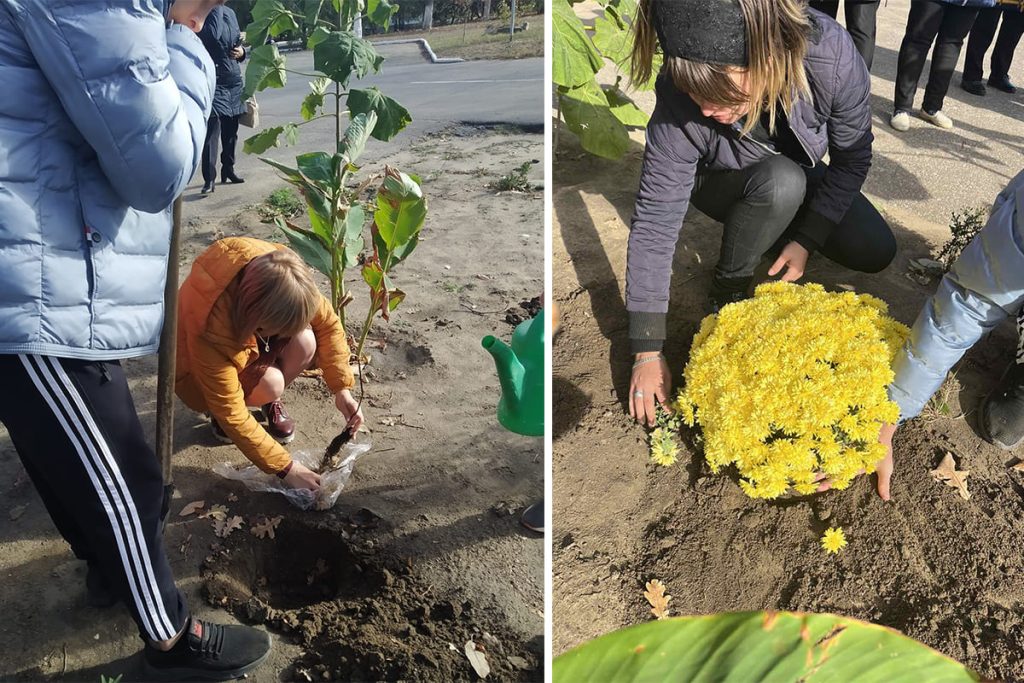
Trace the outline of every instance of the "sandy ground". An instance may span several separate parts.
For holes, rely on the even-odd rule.
[[[634,132],[631,149],[620,162],[600,161],[582,153],[571,133],[563,130],[554,170],[553,296],[562,309],[562,330],[554,345],[554,654],[592,637],[648,618],[642,583],[654,577],[666,582],[674,614],[765,608],[838,612],[894,626],[992,677],[1024,677],[1021,562],[1017,539],[1023,530],[1021,474],[1006,469],[1016,458],[985,443],[975,434],[973,410],[1011,357],[1012,329],[1002,327],[970,353],[957,369],[959,385],[948,388],[950,411],[912,422],[896,437],[893,503],[885,506],[873,493],[873,481],[863,477],[845,492],[830,492],[808,501],[770,503],[748,500],[729,476],[713,476],[692,448],[673,469],[658,469],[648,463],[644,429],[631,423],[623,408],[630,370],[623,286],[627,234],[642,153],[643,131]],[[898,135],[888,127],[895,63],[910,2],[892,0],[880,9],[879,46],[874,69],[875,159],[865,190],[889,216],[900,247],[896,262],[880,275],[853,274],[816,257],[805,278],[834,287],[843,285],[884,298],[897,319],[910,323],[935,285],[922,286],[905,278],[908,259],[925,255],[948,237],[948,214],[965,206],[987,205],[1022,165],[1019,119],[1024,96],[992,92],[983,100],[960,91],[958,71],[945,108],[959,125],[953,132],[941,132],[916,119],[910,133]],[[666,356],[679,378],[700,319],[721,237],[721,226],[692,210],[685,223],[675,261]],[[971,473],[972,499],[966,502],[927,475],[947,450]],[[842,524],[851,544],[838,558],[826,557],[817,544],[823,529]],[[1024,75],[1019,62],[1011,74],[1020,83]]]
[[[543,657],[543,539],[518,525],[518,512],[543,494],[543,441],[510,434],[498,426],[494,413],[499,391],[493,363],[478,341],[485,335],[511,336],[505,313],[542,292],[543,194],[496,193],[486,185],[525,161],[544,158],[542,135],[465,126],[395,143],[386,159],[366,159],[368,169],[387,163],[422,176],[431,208],[420,246],[395,277],[409,296],[388,325],[375,327],[370,365],[364,407],[374,448],[361,460],[335,509],[322,513],[297,511],[277,495],[253,493],[210,472],[220,461],[245,462],[238,450],[215,442],[205,420],[177,404],[174,473],[177,490],[165,539],[173,568],[194,612],[204,618],[266,623],[276,639],[273,657],[251,677],[258,681],[396,678],[428,680],[470,679],[474,675],[462,650],[470,638],[485,647],[493,669],[503,680],[537,680]],[[101,673],[133,679],[140,644],[135,627],[123,607],[99,613],[84,606],[84,571],[54,529],[5,434],[0,437],[0,470],[4,502],[0,519],[0,602],[3,606],[1,680],[98,680]],[[219,237],[242,234],[279,240],[250,207],[282,184],[264,165],[249,163],[246,186],[218,186],[217,198],[232,192],[235,208],[217,215],[205,212],[195,184],[187,193],[181,276],[198,253]],[[299,428],[291,449],[321,451],[344,425],[320,379],[299,379],[284,399]],[[221,504],[250,521],[257,514],[285,516],[277,540],[257,539],[244,528],[215,549],[210,520],[178,516],[183,505],[196,499]],[[137,406],[147,432],[154,430],[156,361],[151,358],[126,363]],[[358,294],[350,309],[358,319],[365,313],[364,285],[353,271],[349,287]],[[542,164],[534,165],[530,180],[542,184]]]

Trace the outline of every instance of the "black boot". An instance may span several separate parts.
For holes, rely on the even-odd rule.
[[[185,632],[171,650],[162,652],[148,645],[144,648],[143,669],[147,680],[177,681],[192,680],[206,680],[223,681],[238,678],[257,667],[269,656],[271,645],[270,636],[264,631],[242,625],[222,625],[191,618]]]
[[[211,180],[209,181],[205,181],[201,191],[202,194],[206,194],[215,191],[215,182]]]
[[[544,533],[544,527],[545,523],[544,514],[544,501],[541,500],[527,507],[522,514],[521,519],[521,524],[528,529],[540,533]]]
[[[88,566],[86,580],[86,604],[90,607],[99,609],[103,609],[111,607],[117,603],[117,598],[110,589],[106,581],[100,573],[99,569],[90,562]]]
[[[245,182],[244,179],[238,176],[234,173],[233,169],[223,169],[221,175],[222,179],[222,183],[227,183],[240,184]]]
[[[994,444],[1006,450],[1016,447],[1024,440],[1024,365],[1013,363],[1006,371],[996,388],[990,393],[982,403],[979,424],[985,438]]]
[[[987,93],[984,81],[980,80],[974,81],[962,80],[961,85],[962,89],[972,94],[979,96],[985,96]]]
[[[998,78],[992,76],[988,81],[988,85],[1009,94],[1015,94],[1018,90],[1006,75]]]
[[[725,305],[749,298],[748,292],[753,279],[752,277],[723,278],[715,275],[712,284],[707,305],[708,314],[718,313]]]

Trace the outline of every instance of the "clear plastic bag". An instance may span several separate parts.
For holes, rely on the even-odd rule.
[[[349,443],[344,445],[339,455],[340,463],[337,467],[321,475],[321,488],[316,494],[307,489],[291,489],[276,475],[264,473],[255,466],[251,465],[239,468],[227,462],[214,465],[213,471],[223,477],[243,483],[251,491],[281,493],[295,506],[304,510],[312,509],[325,510],[333,507],[351,475],[357,459],[370,450],[371,443]],[[304,451],[296,451],[291,454],[294,460],[311,469],[319,466],[321,457]]]

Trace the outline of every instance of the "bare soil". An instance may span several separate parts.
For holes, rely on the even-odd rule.
[[[644,582],[657,577],[667,585],[673,615],[756,609],[784,609],[840,613],[895,627],[990,677],[1006,680],[1024,678],[1024,573],[1019,541],[1024,530],[1024,475],[1008,468],[1021,453],[1006,453],[982,441],[975,431],[974,410],[1011,360],[1015,337],[1010,324],[996,330],[961,361],[944,410],[937,406],[899,431],[896,440],[892,504],[884,504],[874,493],[874,478],[861,477],[847,491],[832,491],[808,499],[768,502],[748,499],[729,474],[711,475],[698,449],[688,445],[677,466],[665,469],[650,464],[643,429],[624,413],[631,364],[623,291],[626,243],[642,152],[638,139],[622,162],[595,162],[564,130],[554,169],[553,296],[560,308],[562,328],[554,341],[553,566],[553,651],[555,655],[599,634],[652,618],[642,595]],[[679,378],[700,320],[721,238],[721,226],[693,210],[686,219],[675,259],[666,353],[675,378]],[[804,280],[873,294],[889,302],[893,316],[910,324],[936,284],[924,286],[905,278],[909,259],[926,255],[949,235],[942,227],[902,215],[890,218],[900,247],[895,263],[878,275],[852,273],[814,257]],[[969,470],[970,501],[928,475],[948,450],[955,455],[960,469]],[[838,557],[824,554],[819,539],[828,526],[843,526],[850,544]]]
[[[543,207],[541,194],[494,193],[487,185],[523,162],[543,157],[543,136],[515,130],[460,126],[394,145],[387,160],[365,159],[367,172],[386,163],[421,176],[431,207],[419,247],[394,278],[408,296],[389,324],[377,325],[371,335],[363,408],[371,431],[357,438],[373,442],[332,511],[302,513],[278,495],[254,493],[211,472],[214,462],[245,463],[239,450],[215,442],[206,419],[178,405],[175,419],[174,498],[165,539],[173,569],[194,613],[203,618],[263,625],[275,636],[272,657],[250,677],[257,681],[405,679],[432,681],[473,680],[475,676],[463,649],[470,639],[483,649],[497,680],[540,680],[543,657],[543,538],[520,526],[518,513],[543,495],[543,441],[508,433],[494,417],[500,390],[492,361],[479,342],[488,333],[507,339],[513,330],[505,317],[543,290]],[[84,605],[84,569],[56,532],[5,434],[0,433],[0,528],[1,680],[98,680],[101,674],[135,681],[140,645],[136,629],[123,606],[100,612]],[[197,254],[219,237],[242,234],[282,241],[271,226],[261,223],[255,206],[265,198],[271,169],[256,168],[243,186],[219,185],[216,194],[237,193],[237,206],[227,215],[207,215],[196,185],[186,193],[181,277]],[[299,378],[283,399],[299,426],[290,449],[321,453],[344,424],[320,378]],[[147,433],[155,431],[156,359],[148,358],[126,363],[137,406]],[[211,520],[178,513],[195,499],[225,506],[247,522],[224,541],[214,536]],[[257,516],[284,516],[274,539],[254,537],[248,530]],[[349,315],[358,320],[366,314],[365,284],[354,270],[348,284],[356,296]],[[542,184],[542,165],[534,165],[531,179]]]

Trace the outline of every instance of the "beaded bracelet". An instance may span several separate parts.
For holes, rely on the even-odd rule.
[[[664,356],[660,353],[655,356],[642,359],[635,361],[632,366],[634,369],[640,366],[651,362],[663,360]]]

